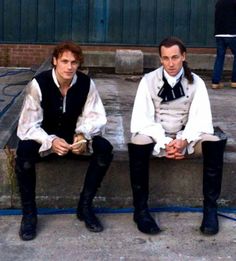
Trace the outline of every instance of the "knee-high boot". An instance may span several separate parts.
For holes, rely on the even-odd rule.
[[[223,165],[223,156],[226,143],[227,139],[226,138],[218,141],[206,141],[202,143],[203,163],[203,194],[204,198],[203,209],[203,218],[202,223],[200,229],[202,233],[212,235],[218,233],[219,227],[218,223],[217,210],[217,200],[219,197],[221,190],[222,177]]]
[[[22,240],[29,240],[34,239],[36,235],[37,217],[37,211],[35,199],[36,176],[35,169],[35,164],[28,161],[24,161],[17,158],[16,159],[15,171],[18,183],[21,201],[22,207],[22,212],[23,216],[21,222],[19,234]]]
[[[148,208],[149,186],[149,162],[150,158],[154,145],[155,144],[139,145],[129,143],[128,146],[129,155],[130,171],[130,177],[133,196],[134,214],[134,220],[136,223],[139,230],[144,233],[151,234],[157,234],[160,230],[152,216],[150,214]]]
[[[78,219],[84,221],[86,226],[89,231],[96,232],[100,232],[103,230],[103,226],[95,215],[92,208],[92,201],[96,194],[97,190],[100,186],[103,179],[109,167],[112,160],[113,156],[112,154],[99,154],[97,155],[93,154],[91,161],[86,174],[83,189],[80,195],[80,198],[77,209],[77,215]]]

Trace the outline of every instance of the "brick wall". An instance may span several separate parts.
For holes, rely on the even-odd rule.
[[[55,45],[40,45],[18,44],[1,44],[0,47],[0,66],[10,66],[31,67],[35,65],[40,65],[51,53],[54,46]]]
[[[55,45],[51,45],[21,44],[0,44],[0,66],[5,66],[30,67],[36,65],[38,66],[42,64],[48,56],[52,53],[52,49],[53,49]],[[134,46],[125,47],[115,46],[100,46],[96,45],[92,46],[88,46],[84,45],[85,46],[81,46],[83,51],[114,51],[121,48],[128,49],[138,49]],[[147,52],[157,52],[157,47],[151,48],[145,47],[137,48]]]
[[[48,57],[52,52],[55,45],[25,44],[0,44],[0,65],[5,67],[10,66],[25,67],[40,66]],[[90,51],[111,51],[115,52],[117,48],[118,49],[136,49],[141,50],[148,53],[158,53],[157,47],[125,46],[108,46],[90,45],[92,46],[81,45],[83,52]],[[216,53],[214,48],[189,48],[187,53],[193,53],[212,54]]]

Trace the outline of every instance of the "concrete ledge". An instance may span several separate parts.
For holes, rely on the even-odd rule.
[[[115,68],[115,72],[118,74],[139,74],[143,73],[143,54],[141,50],[118,50],[116,51]]]
[[[208,54],[193,54],[189,53],[191,54],[187,54],[187,59],[189,63],[190,68],[197,70],[213,70],[215,59],[216,55]],[[228,53],[225,57],[224,70],[228,70],[230,71],[232,70],[233,62],[233,55],[229,54]]]
[[[5,147],[4,146],[8,143],[12,143],[11,142],[12,135],[14,135],[17,125],[19,114],[19,110],[21,107],[24,97],[23,95],[19,95],[21,96],[17,97],[14,103],[14,106],[11,106],[7,112],[2,117],[0,121],[0,149]]]
[[[96,68],[100,67],[105,68],[112,68],[112,69],[116,68],[116,52],[89,51],[85,51],[84,54],[85,60],[83,66],[84,67]],[[195,70],[212,70],[214,65],[215,58],[215,54],[203,54],[187,53],[187,59],[191,68]],[[160,64],[159,57],[158,53],[143,53],[143,69],[148,70],[157,68]],[[228,54],[225,56],[225,60],[224,69],[227,70],[232,70],[233,59],[233,55]],[[126,50],[121,50],[124,51]]]
[[[115,73],[116,63],[116,52],[112,51],[84,51],[84,59],[83,68],[95,68],[99,69],[105,68],[113,70]],[[194,70],[208,70],[212,71],[213,69],[216,54],[209,54],[187,53],[187,59],[190,67]],[[158,53],[152,53],[142,52],[143,58],[143,70],[139,69],[141,74],[145,70],[151,70],[156,68],[160,66],[160,62]],[[233,59],[233,55],[227,54],[225,57],[224,70],[228,71],[232,71]],[[36,75],[42,71],[50,68],[50,62],[51,58],[49,56],[36,72]],[[121,51],[127,53],[128,50],[119,50]],[[134,57],[129,58],[134,60]],[[135,51],[134,49],[129,51]],[[132,56],[132,53],[129,54]]]
[[[88,52],[84,52],[84,61],[83,66],[86,67],[99,67],[104,68],[109,67],[107,68],[113,67],[114,69],[115,65],[115,52],[111,52],[95,51],[86,51]]]
[[[11,208],[14,204],[15,200],[14,199],[17,195],[16,181],[14,173],[12,167],[13,167],[12,163],[12,159],[14,159],[14,153],[12,158],[12,155],[7,155],[5,151],[1,149],[0,150],[0,208]]]
[[[168,160],[164,158],[160,159],[156,158],[150,160],[150,197],[149,201],[151,207],[170,206],[188,206],[197,207],[202,206],[202,159],[188,159],[180,161]],[[57,208],[72,208],[76,207],[82,185],[89,161],[89,156],[78,160],[60,158],[42,162],[37,164],[37,199],[38,207]],[[94,207],[124,208],[127,207],[132,207],[132,197],[129,176],[129,165],[127,152],[124,152],[122,157],[115,153],[114,161],[113,161],[101,187],[96,196],[94,202]],[[221,196],[219,202],[220,206],[225,207],[236,207],[236,196],[235,192],[236,182],[235,176],[236,162],[230,158],[230,153],[226,153],[223,180]],[[20,207],[18,195],[15,190],[11,192],[11,182],[7,171],[6,156],[1,153],[0,161],[1,165],[0,169],[4,175],[1,175],[0,208],[16,207]]]
[[[116,52],[108,51],[110,52],[100,51],[84,51],[84,59],[83,68],[98,69],[106,68],[111,70],[115,72],[116,64]],[[216,54],[203,54],[187,53],[187,59],[190,67],[194,70],[201,70],[212,71],[213,69]],[[160,66],[160,62],[158,53],[143,53],[143,68],[140,74],[141,74],[144,69],[145,71],[154,69]],[[233,55],[228,54],[225,56],[224,71],[231,71],[233,63]],[[40,67],[37,71],[37,74],[46,69],[50,69],[50,56]]]
[[[150,161],[150,206],[154,207],[161,206],[202,206],[202,159],[190,159],[179,161],[155,158]],[[39,204],[44,207],[75,207],[77,203],[84,178],[85,173],[88,165],[88,159],[77,161],[70,160],[69,164],[66,160],[59,159],[52,164],[46,162],[38,164],[38,188],[37,192]],[[132,199],[129,175],[129,168],[128,155],[126,151],[126,159],[121,159],[115,155],[115,157],[101,187],[98,192],[94,202],[95,206],[100,207],[110,207],[117,208],[132,207]],[[236,185],[236,179],[233,179],[236,167],[236,162],[232,162],[226,155],[221,197],[218,203],[223,207],[236,207],[236,196],[234,192]]]

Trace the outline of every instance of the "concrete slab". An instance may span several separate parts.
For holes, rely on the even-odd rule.
[[[121,214],[99,214],[98,216],[106,229],[101,233],[96,233],[88,232],[84,226],[84,224],[76,219],[75,215],[39,215],[38,235],[35,240],[26,242],[20,240],[18,234],[19,225],[21,216],[0,216],[0,246],[1,260],[8,261],[22,261],[61,260],[65,261],[69,260],[88,261],[133,260],[186,261],[198,261],[235,260],[236,246],[236,238],[235,234],[236,222],[219,216],[220,228],[220,232],[217,236],[207,237],[199,233],[199,228],[201,220],[201,213],[175,213],[162,212],[152,214],[160,225],[162,232],[155,236],[150,236],[140,233],[133,222],[131,213]],[[235,217],[235,214],[227,214],[228,216]]]
[[[118,49],[117,51],[116,49],[115,64],[115,73],[120,74],[139,74],[143,73],[143,64],[144,56],[142,51],[140,50],[122,50]]]
[[[86,50],[88,51],[84,51],[84,58],[85,58],[83,66],[86,68],[96,69],[102,71],[107,70],[115,72],[116,62],[116,51],[91,51]],[[195,70],[212,70],[214,64],[215,58],[215,54],[209,53],[194,53],[188,52],[188,61],[191,68]],[[158,48],[156,48],[156,51],[148,52],[143,52],[143,71],[151,70],[157,68],[160,64],[158,52]],[[232,70],[233,58],[233,54],[226,54],[225,59],[224,70]]]
[[[33,76],[35,72],[28,68],[0,68],[0,148],[2,149],[15,131],[17,122],[19,114],[19,111],[21,107],[23,99],[23,95],[20,95],[24,89],[26,85]]]

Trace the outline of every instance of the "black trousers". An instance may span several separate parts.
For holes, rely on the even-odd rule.
[[[40,161],[47,159],[47,161],[54,157],[62,158],[56,154],[50,154],[49,156],[42,158],[40,157],[39,152],[40,144],[32,140],[26,140],[24,141],[19,141],[19,142],[16,154],[16,174],[18,182],[22,205],[23,209],[23,213],[32,212],[36,212],[35,193],[36,181],[35,164]],[[104,138],[100,136],[95,136],[92,140],[92,145],[93,151],[88,169],[86,176],[88,176],[85,180],[86,186],[89,187],[91,182],[97,184],[91,184],[94,191],[100,184],[94,181],[98,180],[101,182],[109,166],[112,159],[112,152],[113,148],[109,141]],[[72,153],[68,153],[65,157],[71,158],[69,157],[80,159],[80,156]]]
[[[16,150],[17,161],[26,161],[31,162],[31,164],[48,159],[56,157],[62,158],[56,154],[51,154],[48,156],[42,158],[39,154],[39,149],[41,145],[35,141],[33,140],[20,140],[18,144],[17,151]],[[92,140],[93,155],[101,154],[108,155],[112,153],[113,148],[109,141],[107,140],[103,137],[99,136],[95,136]],[[79,156],[69,152],[68,154],[63,157],[66,157],[79,158]]]

